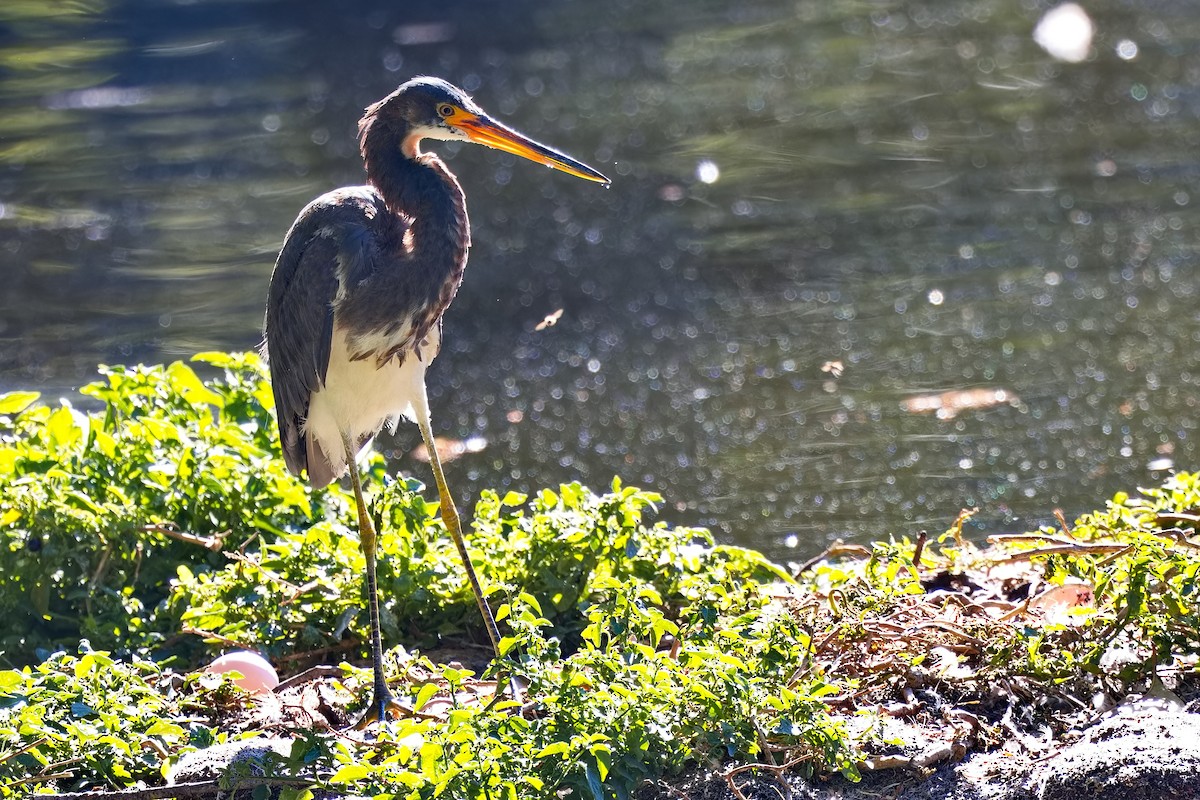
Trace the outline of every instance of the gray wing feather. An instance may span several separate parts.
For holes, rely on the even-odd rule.
[[[324,485],[333,479],[323,452],[312,452],[303,431],[312,393],[324,384],[329,359],[334,319],[334,301],[338,292],[341,270],[351,273],[361,271],[373,245],[373,235],[383,202],[367,187],[334,191],[310,203],[301,213],[287,235],[272,274],[264,328],[264,355],[268,356],[283,454],[290,472],[299,476],[305,469],[313,485]]]
[[[301,430],[308,413],[310,397],[324,382],[329,356],[333,322],[333,302],[338,286],[336,267],[337,245],[317,233],[319,229],[302,215],[289,233],[272,274],[265,323],[265,344],[269,362],[283,455],[290,471],[297,475],[309,467],[307,450]]]

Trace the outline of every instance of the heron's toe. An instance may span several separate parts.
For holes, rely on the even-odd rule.
[[[376,691],[370,702],[354,725],[354,729],[361,731],[376,723],[393,721],[411,715],[411,710],[403,706],[388,692],[381,693]]]

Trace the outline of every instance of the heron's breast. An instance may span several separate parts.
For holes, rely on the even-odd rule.
[[[394,429],[401,416],[413,420],[427,411],[424,375],[429,361],[437,350],[437,329],[432,330],[426,340],[431,347],[422,350],[426,360],[422,360],[412,353],[402,361],[393,358],[378,366],[374,358],[356,359],[352,357],[362,344],[361,338],[352,345],[344,330],[335,326],[324,385],[313,393],[305,429],[333,447],[329,452],[339,452],[341,431],[348,431],[354,440],[376,434],[385,424]]]

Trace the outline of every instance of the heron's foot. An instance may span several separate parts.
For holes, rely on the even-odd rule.
[[[354,725],[354,729],[361,731],[373,724],[380,722],[387,722],[395,720],[409,712],[396,701],[385,686],[382,690],[376,689],[373,694],[371,701],[364,710],[362,715]]]

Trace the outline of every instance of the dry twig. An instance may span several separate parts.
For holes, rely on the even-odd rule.
[[[352,650],[361,645],[361,640],[354,638],[349,638],[337,644],[302,652],[283,655],[276,658],[279,663],[288,663]],[[315,667],[312,669],[337,669],[330,667]],[[307,673],[299,673],[303,675]]]
[[[738,765],[726,770],[722,775],[731,791],[738,800],[747,800],[746,796],[741,791],[734,780],[735,776],[744,772],[759,770],[766,770],[772,773],[775,781],[784,791],[779,794],[786,799],[792,797],[791,789],[783,779],[783,775],[791,768],[812,759],[812,755],[806,755],[790,760],[784,764],[776,765],[758,763]]]
[[[157,533],[183,542],[200,546],[213,552],[218,552],[222,546],[223,540],[232,532],[227,530],[217,533],[210,537],[206,537],[178,530],[168,524],[143,525],[142,531],[148,533]]]
[[[228,645],[244,649],[250,647],[244,643],[221,635],[213,632],[188,626],[181,627],[181,633],[199,636],[203,638],[216,640]]]
[[[926,530],[921,530],[918,534],[916,542],[914,546],[914,553],[912,559],[912,565],[919,570],[921,557],[928,538]]]
[[[845,544],[842,540],[837,540],[818,555],[801,564],[794,573],[793,577],[797,578],[801,575],[821,562],[833,558],[848,556],[853,556],[861,558],[869,558],[872,554],[872,549],[861,545]]]
[[[996,562],[1026,561],[1041,556],[1064,555],[1072,556],[1098,554],[1121,554],[1133,549],[1135,545],[1109,544],[1083,544],[1071,543],[1071,544],[1055,546],[1007,554],[1004,558],[997,559]]]
[[[310,668],[288,678],[277,685],[273,691],[277,693],[288,688],[305,683],[318,678],[329,677],[342,674],[341,668],[328,665],[318,665]]]

